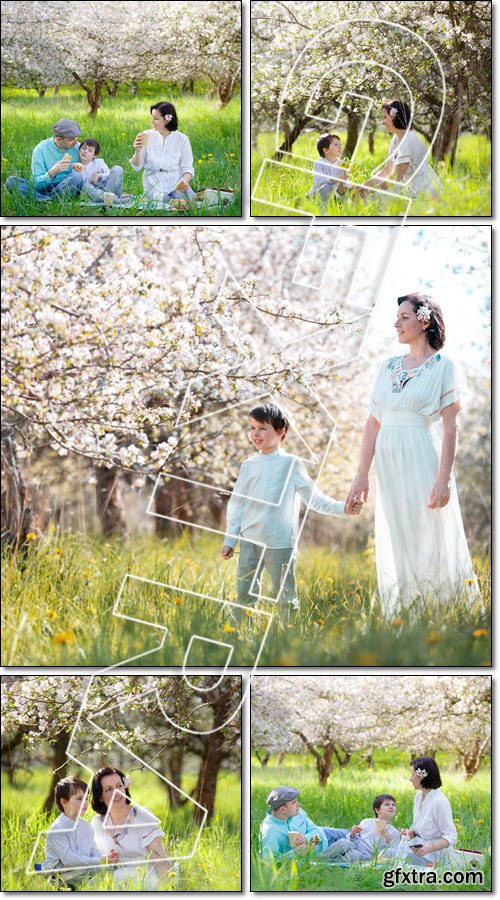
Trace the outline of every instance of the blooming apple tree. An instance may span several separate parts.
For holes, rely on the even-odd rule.
[[[467,778],[477,773],[483,757],[491,751],[491,678],[486,676],[260,676],[254,679],[252,690],[252,743],[254,748],[272,753],[291,748],[297,753],[295,738],[299,737],[303,750],[313,754],[321,784],[326,784],[336,759],[340,766],[348,765],[353,752],[363,752],[370,756],[374,748],[410,749],[412,754],[433,755],[440,750],[455,752]]]

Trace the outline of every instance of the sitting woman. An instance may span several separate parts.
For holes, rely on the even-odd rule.
[[[114,876],[116,884],[128,879],[139,880],[138,866],[147,866],[144,879],[140,877],[141,887],[146,890],[157,890],[159,883],[158,875],[167,875],[172,869],[162,843],[163,832],[158,819],[148,808],[131,804],[129,789],[131,780],[118,769],[106,767],[97,771],[93,778],[91,788],[91,805],[96,814],[91,823],[95,834],[95,841],[103,856],[108,856],[113,850],[118,854]]]
[[[457,834],[449,801],[440,789],[442,782],[437,764],[433,758],[423,756],[412,760],[410,780],[415,790],[413,821],[409,829],[401,829],[401,834],[409,838],[409,852],[408,861],[414,865],[426,865],[444,857],[448,848],[452,848],[456,841]]]
[[[134,141],[134,155],[129,161],[136,171],[143,169],[143,183],[144,191],[148,198],[165,201],[175,199],[194,200],[196,195],[190,186],[190,181],[194,174],[192,150],[188,137],[178,130],[178,119],[174,105],[167,102],[160,102],[150,108],[152,119],[152,128],[139,134]]]
[[[430,193],[434,196],[438,195],[441,189],[441,182],[428,162],[429,150],[411,127],[411,114],[408,104],[399,100],[395,100],[383,105],[383,125],[388,133],[394,135],[389,147],[387,159],[381,171],[371,179],[364,183],[364,187],[373,187],[390,190],[398,189],[388,179],[404,184],[404,192],[412,198],[424,193]],[[363,198],[369,195],[369,191],[357,190]]]

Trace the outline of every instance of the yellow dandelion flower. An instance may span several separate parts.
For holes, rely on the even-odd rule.
[[[474,579],[472,578],[467,578],[464,583],[467,585],[475,584],[474,583]]]
[[[55,635],[52,642],[55,644],[67,644],[71,643],[75,641],[75,637],[73,631],[66,631]]]
[[[33,532],[28,532],[26,536],[26,540],[36,540],[38,536]]]
[[[46,611],[46,617],[50,620],[55,620],[57,617],[57,612],[53,610],[49,609],[47,610]]]
[[[478,637],[480,637],[487,636],[488,632],[488,630],[483,628],[478,628],[473,631],[473,636],[477,638]]]
[[[360,666],[376,666],[380,665],[380,661],[379,657],[376,653],[369,651],[358,651],[355,655],[355,665]]]
[[[235,157],[235,153],[229,153],[229,157]]]
[[[223,628],[223,632],[226,633],[231,633],[236,631],[236,629],[228,623],[226,623]]]
[[[176,873],[175,870],[170,870],[168,873],[167,877],[170,878],[174,878],[176,877]]]
[[[323,626],[324,624],[324,620],[322,618],[318,618],[316,621],[316,624],[320,625],[318,626]]]
[[[174,597],[173,600],[174,604],[178,605],[182,605],[184,601],[181,597]]]
[[[199,159],[198,162],[199,165],[203,164],[203,159]]]
[[[252,617],[254,616],[254,610],[249,608],[248,607],[245,611],[247,616]]]
[[[431,630],[426,636],[424,640],[425,644],[432,645],[441,642],[441,635],[435,630]]]
[[[60,555],[64,552],[62,548],[57,547],[55,548],[54,549],[54,553]]]
[[[392,620],[391,624],[397,626],[403,625],[402,624],[402,620],[398,618]]]

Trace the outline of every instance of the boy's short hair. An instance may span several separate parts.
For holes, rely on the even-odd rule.
[[[98,141],[94,139],[90,138],[89,139],[85,139],[80,142],[80,149],[84,144],[91,146],[95,149],[95,156],[99,155],[100,149],[100,145]]]
[[[373,802],[373,810],[375,814],[376,818],[378,818],[378,812],[384,800],[392,800],[396,805],[396,800],[392,795],[388,794],[381,794],[376,797]]]
[[[281,409],[275,403],[268,403],[266,404],[261,404],[253,408],[249,414],[249,416],[262,423],[271,424],[276,432],[283,428],[285,429],[285,436],[290,426],[290,422]]]
[[[61,803],[61,799],[68,800],[80,790],[86,793],[88,785],[79,778],[74,776],[69,776],[58,782],[55,788],[55,801],[58,808],[61,812],[65,812]]]
[[[330,133],[321,135],[316,144],[318,153],[322,157],[324,157],[324,150],[329,147],[333,140],[338,140],[340,143],[340,137],[334,134],[328,134]]]

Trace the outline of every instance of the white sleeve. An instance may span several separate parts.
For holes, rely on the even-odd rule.
[[[140,831],[142,846],[147,847],[158,838],[164,838],[164,831],[161,829],[159,821],[152,811],[146,808],[142,808],[139,817],[139,821],[137,824],[141,825]]]
[[[224,545],[234,548],[236,544],[241,530],[241,526],[247,498],[240,495],[245,493],[246,480],[245,463],[241,467],[231,495],[228,502],[226,517],[226,534],[224,538]]]
[[[381,420],[383,410],[381,404],[381,390],[383,382],[385,370],[389,362],[386,359],[379,368],[372,390],[368,405],[369,412],[380,422]]]
[[[399,150],[396,164],[410,163],[412,161],[414,154],[413,150],[414,146],[414,142],[419,140],[413,132],[407,132],[399,146]]]
[[[192,149],[188,138],[184,134],[183,136],[180,163],[180,172],[182,175],[186,173],[194,174]]]
[[[297,492],[303,501],[313,510],[323,515],[336,516],[345,516],[345,503],[329,497],[316,487],[307,472],[304,465],[298,458],[295,462],[294,471],[292,477]]]
[[[454,845],[457,839],[457,831],[453,819],[452,811],[449,801],[443,794],[439,794],[437,800],[434,810],[434,816],[440,832],[441,836],[447,840],[450,847]]]
[[[132,167],[135,171],[139,171],[144,168],[147,161],[148,155],[148,149],[147,147],[141,151],[140,163],[138,166],[132,163],[133,156],[129,161]]]
[[[315,160],[313,167],[313,172],[316,182],[320,184],[329,184],[331,176],[328,173],[328,168],[325,173],[326,164],[321,160]]]
[[[100,166],[100,172],[103,176],[104,177],[108,177],[110,173],[110,169],[104,161],[105,160],[100,160],[101,165]]]
[[[445,408],[460,399],[459,377],[455,366],[450,359],[443,359],[444,366],[439,407],[440,412]]]

